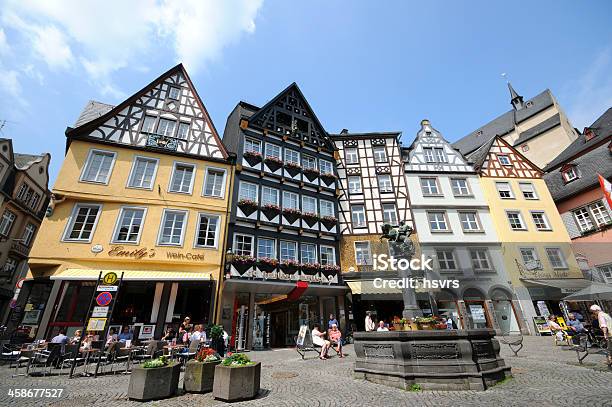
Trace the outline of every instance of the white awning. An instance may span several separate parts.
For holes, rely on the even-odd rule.
[[[192,272],[149,270],[110,270],[88,269],[66,269],[58,273],[53,274],[50,278],[52,280],[97,280],[101,271],[103,275],[110,271],[114,272],[120,277],[123,272],[123,280],[128,281],[204,281],[211,280],[211,272]]]

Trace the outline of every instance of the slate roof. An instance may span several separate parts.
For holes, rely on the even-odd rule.
[[[473,164],[475,169],[480,169],[489,153],[491,147],[496,137],[490,137],[489,141],[485,142],[482,146],[466,157],[469,162]]]
[[[357,133],[343,132],[335,134],[330,133],[329,136],[334,137],[374,137],[378,136],[385,137],[397,137],[401,136],[401,131],[392,131],[390,132],[363,132]]]
[[[553,105],[554,101],[550,90],[546,89],[541,93],[524,103],[524,107],[518,110],[511,110],[505,113],[459,140],[453,143],[453,147],[458,148],[462,154],[467,155],[473,152],[496,135],[502,136],[513,130],[515,122],[520,123]]]
[[[14,153],[14,159],[15,167],[22,170],[27,169],[30,165],[43,159],[45,157],[41,155],[36,155],[24,154]]]
[[[107,113],[115,107],[115,106],[92,100],[90,100],[86,105],[78,118],[75,123],[75,128],[80,126],[93,120]]]
[[[589,128],[596,136],[587,141],[583,135],[581,135],[575,140],[564,150],[544,168],[544,171],[551,171],[557,167],[562,165],[584,151],[601,142],[607,137],[609,138],[612,134],[612,108],[609,108],[606,112],[595,121]]]
[[[598,173],[608,180],[612,179],[612,154],[608,146],[610,143],[603,143],[598,147],[588,152],[573,160],[572,164],[576,165],[579,173],[579,178],[566,184],[563,179],[560,169],[557,169],[544,175],[544,179],[553,198],[556,202],[564,200],[581,192],[590,189],[599,184],[597,175]]]

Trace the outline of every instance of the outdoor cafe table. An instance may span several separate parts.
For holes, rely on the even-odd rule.
[[[185,346],[181,344],[176,344],[178,345],[165,345],[163,348],[163,349],[168,350],[172,360],[173,359],[175,358],[176,351],[180,349],[183,349]]]
[[[126,370],[122,373],[126,374],[129,374],[132,360],[135,353],[145,350],[147,348],[144,346],[139,346],[131,345],[133,346],[123,348],[121,349],[129,351],[128,352],[128,360],[126,364]]]
[[[101,350],[92,348],[84,349],[82,348],[78,351],[85,356],[84,370],[82,374],[82,376],[88,377],[92,375],[89,372],[89,367],[88,369],[90,357],[93,353],[100,352],[100,351]]]

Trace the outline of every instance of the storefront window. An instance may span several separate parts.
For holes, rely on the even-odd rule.
[[[199,282],[197,283],[179,283],[178,290],[173,313],[174,316],[180,316],[180,320],[189,315],[193,324],[208,324],[211,310],[212,283],[208,282],[205,283]]]
[[[465,290],[464,297],[468,321],[468,328],[475,329],[492,327],[488,319],[486,307],[483,294],[476,289],[472,289]]]
[[[150,323],[151,314],[153,305],[155,289],[155,282],[141,282],[129,281],[123,283],[120,289],[117,301],[113,314],[113,324],[117,324]]]

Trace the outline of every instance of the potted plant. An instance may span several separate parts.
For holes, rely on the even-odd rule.
[[[289,223],[293,224],[295,221],[301,217],[301,213],[299,210],[291,208],[283,208],[282,212],[284,217]]]
[[[320,268],[321,272],[328,278],[340,272],[340,266],[333,264],[325,264],[327,265],[322,265]]]
[[[299,267],[299,263],[295,260],[291,259],[286,259],[288,260],[284,260],[280,263],[280,267],[285,273],[289,273],[292,274],[296,272]]]
[[[263,258],[258,258],[257,263],[259,269],[266,272],[270,272],[277,268],[278,266],[278,260],[272,258],[268,258],[267,257]]]
[[[315,275],[320,269],[320,264],[318,263],[303,263],[301,266],[302,272],[303,272],[308,275]]]
[[[254,399],[258,394],[260,387],[261,366],[260,362],[252,362],[247,355],[240,353],[231,354],[215,367],[215,373],[213,387],[213,394],[214,398],[229,402]]]
[[[257,210],[258,206],[257,202],[247,199],[242,199],[238,201],[237,206],[241,208],[243,212],[246,216],[250,216],[255,210]]]
[[[274,172],[283,166],[283,161],[280,159],[276,157],[272,156],[267,156],[264,160],[265,163],[272,172]]]
[[[280,213],[280,208],[278,205],[272,204],[266,204],[262,207],[262,211],[266,217],[270,220],[271,220],[275,217]]]
[[[324,216],[320,218],[321,223],[329,230],[331,230],[337,223],[337,218],[333,216]]]
[[[167,356],[160,356],[159,358],[147,361],[143,364],[133,368],[130,378],[128,392],[128,398],[135,400],[144,401],[161,399],[173,396],[177,391],[180,373],[180,364],[168,360]]]
[[[433,329],[433,325],[437,322],[435,318],[436,317],[416,317],[415,320],[417,327],[421,330],[431,330]]]
[[[313,168],[307,168],[302,170],[307,179],[312,182],[313,181],[318,177],[320,173],[319,172],[317,169]]]
[[[186,392],[197,393],[203,393],[212,391],[213,386],[215,366],[221,362],[221,358],[216,351],[210,348],[204,348],[197,353],[195,359],[188,361],[185,366],[184,383],[184,389]]]
[[[301,172],[301,167],[299,164],[289,161],[291,162],[285,162],[284,167],[291,176],[294,177]]]
[[[246,151],[248,152],[244,152],[243,156],[246,160],[251,166],[254,166],[262,161],[262,157],[261,153],[253,151]]]
[[[324,182],[327,186],[328,186],[337,180],[337,176],[335,174],[327,172],[320,175],[320,177]]]
[[[302,214],[302,218],[310,228],[311,227],[319,220],[319,216],[316,213],[306,212]]]
[[[211,346],[219,355],[223,356],[225,353],[224,330],[223,325],[213,325],[215,324],[209,326],[208,331],[208,335],[211,340]]]
[[[256,263],[256,259],[254,257],[250,256],[241,255],[237,255],[232,258],[232,263],[237,270],[242,274]]]

